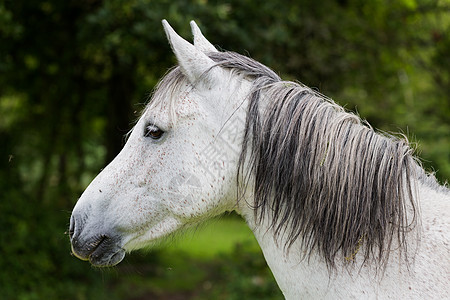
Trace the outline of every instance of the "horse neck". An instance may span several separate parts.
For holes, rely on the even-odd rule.
[[[286,232],[276,232],[270,209],[267,209],[264,218],[256,218],[254,207],[258,206],[253,199],[254,186],[249,183],[245,201],[241,201],[239,212],[243,215],[254,234],[261,248],[265,258],[280,288],[287,299],[310,298],[322,298],[333,295],[337,298],[352,298],[356,295],[363,297],[366,292],[374,294],[379,292],[401,296],[410,296],[408,287],[402,282],[411,283],[406,264],[399,264],[402,257],[396,244],[391,248],[390,263],[386,268],[386,274],[392,275],[396,279],[389,281],[385,280],[381,283],[376,280],[377,265],[367,266],[363,264],[363,250],[355,258],[355,270],[345,268],[346,261],[337,262],[336,269],[331,271],[324,258],[314,249],[310,252],[302,246],[301,238],[297,239],[286,252],[286,244],[291,243]],[[419,215],[414,216],[421,219],[420,210],[426,217],[423,222],[436,224],[431,220],[441,205],[434,205],[444,198],[445,194],[434,180],[434,176],[427,176],[421,168],[412,161],[409,170],[420,177],[411,175],[409,183],[412,191],[417,197]],[[409,252],[412,256],[417,245],[415,236],[413,231],[408,237],[412,245],[407,248],[413,250]],[[402,186],[406,195],[410,186],[406,183]],[[409,220],[414,220],[412,212],[406,212]],[[266,104],[261,102],[260,110]],[[448,221],[448,216],[441,218]],[[420,198],[426,199],[421,203]],[[310,254],[305,256],[305,251]],[[355,248],[359,246],[355,242]]]
[[[382,285],[375,281],[373,271],[377,272],[377,268],[363,266],[362,253],[355,258],[355,266],[361,266],[360,271],[350,272],[345,267],[345,262],[341,262],[336,265],[336,269],[331,272],[324,258],[317,253],[304,248],[300,238],[294,241],[288,239],[288,235],[283,230],[276,232],[270,208],[266,209],[264,218],[256,218],[255,209],[259,204],[253,199],[254,186],[250,183],[254,179],[251,174],[247,186],[246,194],[239,201],[237,210],[244,218],[253,232],[262,250],[266,260],[286,298],[292,299],[305,298],[323,298],[327,295],[334,295],[338,298],[351,298],[358,294],[362,298],[367,291],[376,293],[380,290],[387,290],[393,294],[404,295],[409,295],[409,287],[403,287],[397,294],[396,287],[402,285],[402,281],[409,283],[408,271],[398,267],[401,256],[397,245],[393,245],[391,249],[390,262],[396,259],[397,263],[385,267],[395,276],[395,284],[385,281]],[[414,175],[400,188],[408,190],[411,183],[413,190],[418,192],[418,203],[422,197],[428,200],[421,205],[426,215],[431,217],[434,212],[431,208],[436,198],[450,198],[444,192],[439,190],[438,185],[431,184],[424,179],[434,179],[434,177],[425,175],[426,178],[419,179]],[[269,97],[264,94],[256,107],[246,103],[250,107],[249,112],[253,108],[261,112],[266,110]],[[415,164],[411,158],[408,167],[415,169]],[[248,166],[244,165],[243,172],[238,175],[245,175]],[[249,156],[251,151],[242,151],[245,155]],[[415,219],[407,212],[408,220]],[[346,118],[356,119],[355,118],[346,114]],[[416,239],[414,237],[410,240],[414,243]],[[291,245],[287,251],[285,245]],[[441,220],[449,220],[448,216]],[[424,171],[417,165],[420,172]],[[355,126],[361,126],[358,121]],[[355,242],[355,247],[358,247],[358,242]],[[340,275],[333,278],[333,274]],[[322,166],[322,160],[318,165]]]

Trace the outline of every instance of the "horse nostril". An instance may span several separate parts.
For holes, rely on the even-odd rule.
[[[72,215],[70,219],[69,232],[69,236],[70,240],[72,243],[76,240],[77,240],[81,233],[83,229],[85,222],[85,218],[82,217],[78,214],[76,214],[72,213]]]

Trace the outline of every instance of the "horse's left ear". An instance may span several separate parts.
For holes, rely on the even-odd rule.
[[[204,82],[208,84],[213,84],[217,81],[218,82],[222,78],[221,74],[223,70],[218,67],[214,67],[216,63],[193,45],[185,40],[176,33],[166,20],[163,20],[162,23],[170,44],[181,68],[182,73],[187,77],[192,84],[196,84],[200,81]]]

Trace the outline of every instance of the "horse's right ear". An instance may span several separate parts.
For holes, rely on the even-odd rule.
[[[200,50],[190,43],[185,40],[176,33],[166,20],[163,20],[162,23],[170,44],[181,68],[182,73],[186,76],[191,83],[195,85],[199,83],[203,83],[207,85],[216,85],[223,77],[223,70],[219,67],[215,67],[216,63]]]

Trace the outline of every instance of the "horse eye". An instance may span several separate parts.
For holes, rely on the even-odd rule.
[[[145,127],[144,133],[144,137],[149,137],[155,140],[157,140],[161,138],[164,133],[164,131],[163,131],[156,126],[154,125],[149,125]]]

